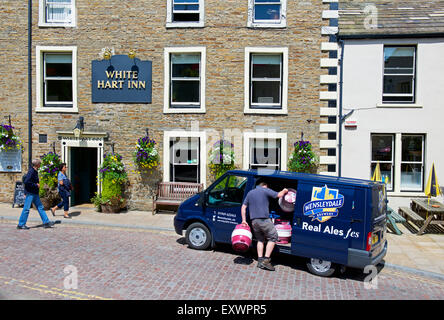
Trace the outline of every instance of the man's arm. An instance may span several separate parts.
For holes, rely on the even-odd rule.
[[[288,194],[288,189],[285,188],[279,192],[277,197],[280,198],[282,198],[287,192]]]
[[[246,211],[247,207],[244,203],[241,208],[242,224],[243,224],[247,225],[246,218]]]

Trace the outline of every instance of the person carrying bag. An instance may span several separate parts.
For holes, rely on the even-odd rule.
[[[62,200],[58,205],[50,209],[54,217],[55,215],[55,211],[60,208],[64,207],[64,218],[72,218],[69,214],[69,198],[71,190],[73,189],[70,180],[67,178],[66,173],[67,168],[66,163],[62,163],[60,166],[60,170],[58,174],[58,187],[59,195],[61,196]]]

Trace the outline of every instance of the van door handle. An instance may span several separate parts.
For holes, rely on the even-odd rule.
[[[296,225],[299,226],[300,226],[301,222],[301,218],[296,218]]]
[[[351,219],[351,223],[356,223],[354,222],[362,223],[362,220],[360,219]]]

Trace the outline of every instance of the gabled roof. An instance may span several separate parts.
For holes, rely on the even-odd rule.
[[[339,1],[339,31],[338,36],[341,38],[367,38],[406,37],[444,37],[444,1],[396,1],[390,1],[361,2],[353,1]]]

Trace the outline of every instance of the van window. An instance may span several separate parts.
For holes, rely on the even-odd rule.
[[[213,206],[241,205],[243,200],[247,179],[248,178],[241,176],[229,175],[218,183],[211,187],[208,193],[208,205]]]

